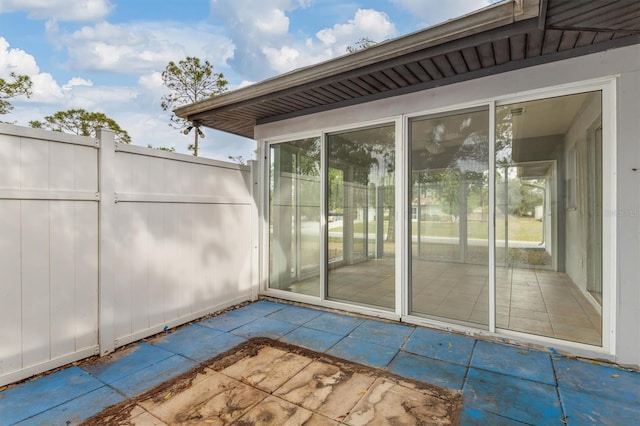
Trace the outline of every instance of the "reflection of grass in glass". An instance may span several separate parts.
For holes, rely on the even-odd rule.
[[[516,241],[535,241],[540,242],[542,239],[542,222],[528,217],[509,216],[509,239]],[[421,221],[421,232],[422,236],[443,237],[448,237],[459,238],[459,223],[449,222]],[[478,221],[467,221],[468,238],[484,239],[488,239],[488,222]],[[504,216],[498,216],[496,219],[496,239],[503,240],[505,235],[504,222]],[[358,233],[362,233],[364,229],[363,222],[356,222],[354,225],[354,232]],[[376,229],[376,222],[373,221],[369,223],[369,234],[375,233]],[[412,235],[417,236],[417,221],[412,221]],[[330,232],[342,232],[342,227],[330,228]],[[388,221],[384,221],[384,233],[387,233],[388,225]]]
[[[329,237],[328,242],[328,257],[329,261],[339,259],[343,257],[343,243],[341,237]],[[364,242],[362,238],[354,238],[354,249],[358,254],[357,258],[362,258],[363,256],[362,251]],[[384,241],[384,255],[391,255],[395,253],[395,242],[388,242]],[[369,240],[370,248],[370,253],[374,241]]]
[[[416,242],[412,246],[412,256],[416,259],[423,259],[439,261],[460,261],[460,247],[456,244],[423,243],[420,252],[420,257],[418,257],[418,248]],[[524,266],[528,265],[533,266],[550,266],[552,263],[552,258],[546,250],[538,248],[509,248],[509,263]],[[467,262],[479,264],[488,264],[488,246],[467,246]],[[504,262],[504,248],[496,248],[496,262],[499,264]]]

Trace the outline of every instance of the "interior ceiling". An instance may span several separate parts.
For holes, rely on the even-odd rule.
[[[180,108],[175,112],[181,117],[209,127],[254,139],[254,127],[258,125],[432,88],[618,47],[640,43],[640,1],[620,0],[515,0],[496,4],[473,14],[327,62],[279,76],[261,83]],[[514,11],[519,5],[528,7],[533,13],[516,19]]]
[[[412,119],[410,128],[411,140],[411,146],[413,151],[426,149],[430,154],[435,155],[439,154],[449,149],[461,147],[465,142],[472,143],[472,141],[467,139],[469,135],[480,133],[488,137],[489,114],[488,110],[465,113],[460,113],[444,116],[439,116],[434,118],[428,117],[424,119]]]
[[[513,137],[513,139],[521,139],[553,135],[565,134],[570,127],[576,116],[590,96],[597,96],[594,92],[574,95],[565,96],[527,102],[511,104],[497,108],[497,114],[508,112],[522,108],[522,113],[511,117]]]

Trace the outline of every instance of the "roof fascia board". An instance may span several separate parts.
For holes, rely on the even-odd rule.
[[[280,75],[262,82],[175,109],[173,113],[182,118],[188,118],[198,113],[247,100],[251,100],[289,88],[332,77],[348,71],[385,61],[472,35],[480,33],[516,22],[523,16],[538,14],[538,0],[513,0],[508,2],[498,3],[469,14],[399,38],[378,44],[373,47],[318,64]],[[517,11],[519,4],[521,11]]]

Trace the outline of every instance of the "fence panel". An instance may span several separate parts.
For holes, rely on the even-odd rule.
[[[95,139],[0,124],[0,262],[0,361],[0,385],[14,381],[97,353],[98,272],[97,147]]]
[[[254,297],[257,293],[257,213],[251,190],[251,172],[250,167],[127,145],[115,145],[112,132],[102,131],[97,139],[0,124],[0,317],[0,386],[98,353],[105,354],[117,347]]]
[[[120,346],[162,330],[165,326],[172,327],[251,298],[252,282],[252,200],[249,167],[132,146],[118,145],[115,162],[115,187],[116,197],[114,233],[115,246],[114,293],[114,347]]]

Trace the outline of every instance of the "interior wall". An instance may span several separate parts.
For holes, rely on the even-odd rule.
[[[583,292],[587,292],[588,236],[589,229],[588,212],[588,186],[589,182],[588,149],[589,131],[597,121],[601,120],[601,97],[594,94],[588,97],[581,109],[574,119],[565,136],[565,144],[564,148],[565,154],[564,167],[567,172],[572,173],[569,164],[571,151],[575,152],[575,177],[567,176],[565,181],[558,182],[563,185],[575,178],[575,204],[566,206],[565,232],[566,238],[566,252],[565,261],[566,271],[572,280]]]
[[[555,256],[558,248],[557,237],[557,214],[554,214],[554,207],[553,200],[556,200],[555,196],[557,192],[555,189],[557,182],[553,169],[550,169],[546,176],[547,181],[545,187],[543,220],[544,222],[544,235],[546,251],[552,256]],[[557,260],[553,267],[557,268]]]

